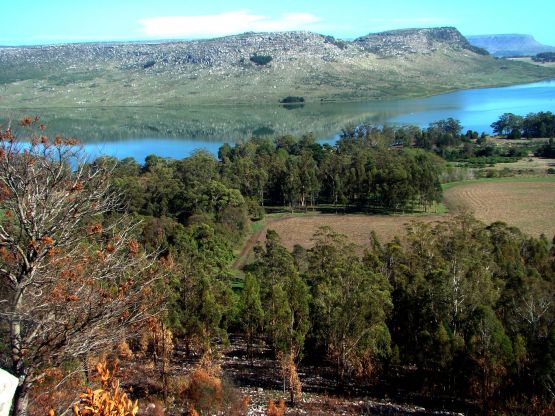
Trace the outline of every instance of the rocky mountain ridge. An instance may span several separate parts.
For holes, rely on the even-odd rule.
[[[409,29],[403,29],[371,34],[355,39],[354,43],[359,45],[369,52],[382,56],[397,56],[409,54],[429,54],[445,48],[449,48],[460,51],[466,50],[486,56],[489,52],[471,45],[465,37],[454,27],[441,27],[439,28]]]
[[[49,76],[48,72],[53,65],[64,71],[80,69],[85,65],[92,71],[103,68],[109,68],[125,71],[141,70],[150,73],[166,72],[173,75],[185,74],[195,76],[196,70],[213,69],[235,72],[258,67],[250,58],[256,55],[272,56],[272,66],[305,60],[311,58],[329,62],[339,59],[348,60],[357,56],[362,51],[357,47],[343,42],[344,48],[337,48],[335,39],[309,32],[282,32],[278,33],[249,33],[213,39],[188,41],[173,41],[158,43],[91,43],[52,45],[0,49],[0,68],[4,68],[4,81],[23,81],[27,72],[29,77],[36,74]],[[20,71],[21,65],[34,71]],[[15,71],[10,71],[10,65],[16,62]]]
[[[60,64],[70,64],[78,60],[85,60],[95,65],[117,61],[121,68],[166,66],[171,65],[197,65],[201,67],[236,66],[251,66],[250,59],[254,54],[271,56],[274,61],[288,62],[302,57],[311,56],[330,62],[340,59],[349,59],[365,53],[370,53],[380,56],[401,56],[409,54],[430,54],[440,49],[450,48],[454,50],[468,49],[473,52],[477,52],[455,28],[412,29],[370,34],[350,42],[319,34],[301,31],[260,33],[248,32],[243,34],[205,40],[173,41],[157,43],[123,42],[97,43],[82,43],[8,48],[0,50],[0,62],[16,59],[23,60],[32,65],[38,65],[48,62]]]
[[[304,96],[309,101],[337,101],[419,96],[461,88],[502,85],[551,77],[549,70],[509,63],[501,65],[482,51],[470,45],[454,27],[400,30],[367,35],[350,42],[311,32],[248,33],[213,39],[188,41],[88,43],[7,48],[0,48],[0,107],[53,106],[164,105],[276,102],[289,95]]]

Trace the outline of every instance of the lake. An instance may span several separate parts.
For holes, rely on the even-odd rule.
[[[0,110],[0,122],[5,123],[7,119],[15,120],[26,114],[39,116],[47,126],[49,135],[60,134],[77,138],[83,142],[87,151],[93,155],[111,155],[119,158],[132,157],[142,162],[149,153],[179,159],[187,156],[197,149],[205,149],[215,154],[220,146],[226,142],[232,143],[255,136],[273,137],[286,134],[298,135],[313,132],[319,140],[330,142],[335,140],[343,127],[365,122],[380,125],[385,123],[395,125],[411,124],[423,127],[434,121],[451,117],[460,120],[465,129],[491,132],[490,124],[506,111],[521,115],[541,111],[555,111],[555,80],[507,87],[467,90],[418,99],[341,103],[308,103],[300,107],[288,108],[279,105],[178,107],[121,107],[54,109]]]

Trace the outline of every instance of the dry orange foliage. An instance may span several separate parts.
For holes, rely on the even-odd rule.
[[[270,400],[266,411],[266,415],[269,416],[283,416],[285,413],[285,401],[281,398],[277,406],[275,404],[273,400]]]
[[[95,390],[89,389],[84,393],[80,395],[80,401],[73,406],[73,412],[75,416],[135,416],[138,410],[138,401],[129,399],[126,393],[120,388],[119,381],[107,367],[106,363],[98,363],[96,369],[100,377],[102,387]],[[54,416],[52,410],[49,416]]]
[[[198,407],[210,409],[222,407],[222,384],[220,379],[210,374],[204,368],[198,368],[192,373],[189,386],[188,393],[191,408],[196,408]]]

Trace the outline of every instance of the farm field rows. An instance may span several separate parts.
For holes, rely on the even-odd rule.
[[[502,221],[517,227],[527,234],[538,236],[543,233],[550,239],[555,235],[555,178],[548,177],[530,178],[521,177],[472,181],[452,184],[444,191],[444,202],[449,210],[450,214],[410,215],[323,214],[305,214],[268,218],[263,226],[253,234],[242,251],[243,256],[248,254],[253,245],[264,240],[266,231],[273,228],[280,236],[283,244],[290,250],[297,244],[309,249],[312,245],[312,236],[320,226],[330,226],[336,231],[345,235],[354,243],[365,247],[369,244],[371,231],[376,233],[381,242],[388,242],[395,236],[403,236],[405,232],[405,225],[413,221],[433,222],[447,220],[449,216],[461,211],[471,212],[478,220],[488,223]]]
[[[451,212],[462,209],[469,209],[476,218],[486,223],[497,221],[502,221],[517,227],[527,234],[538,236],[543,233],[550,239],[555,235],[555,180],[551,178],[528,180],[523,178],[519,180],[503,180],[481,181],[472,182],[451,187],[444,191],[445,203]]]

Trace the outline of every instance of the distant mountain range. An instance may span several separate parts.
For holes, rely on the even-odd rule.
[[[532,35],[512,34],[499,34],[495,35],[467,36],[468,41],[473,45],[487,50],[491,54],[499,57],[522,56],[533,56],[539,53],[546,52],[555,52],[555,47],[541,44]]]
[[[502,61],[489,56],[486,51],[471,44],[454,27],[400,30],[371,34],[349,41],[310,32],[248,33],[214,39],[192,41],[91,43],[22,47],[0,48],[0,107],[20,108],[39,107],[59,107],[227,104],[276,103],[288,96],[302,96],[309,102],[344,101],[424,96],[460,89],[523,83],[555,77],[555,70],[519,62]]]

